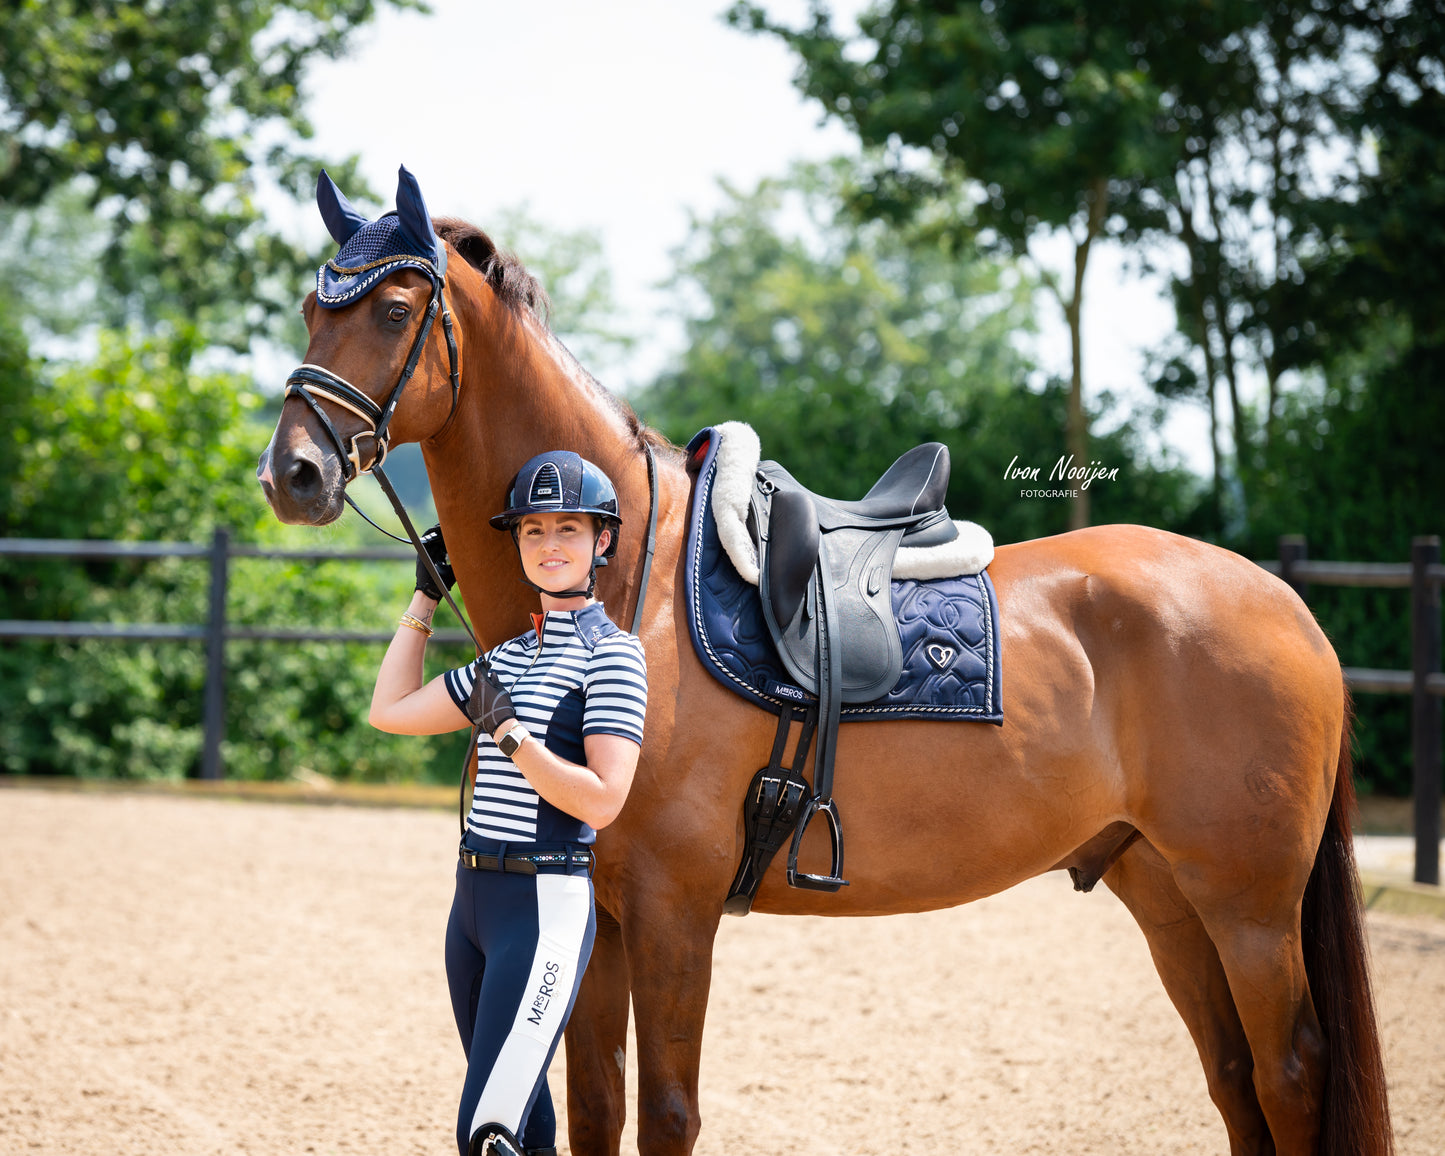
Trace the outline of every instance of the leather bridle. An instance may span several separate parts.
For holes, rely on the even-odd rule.
[[[458,353],[450,314],[445,298],[446,245],[441,243],[439,265],[417,256],[390,257],[376,264],[393,264],[401,261],[425,274],[431,283],[431,293],[424,317],[398,379],[383,405],[378,405],[371,397],[326,367],[305,362],[292,372],[286,383],[286,398],[297,396],[311,409],[342,460],[343,486],[359,474],[375,472],[384,461],[388,447],[387,432],[402,393],[413,375],[439,310],[448,349],[452,395],[451,413],[455,413],[459,391]],[[341,407],[369,425],[351,436],[347,445],[317,398]],[[367,437],[373,444],[370,463],[363,467],[362,451],[358,442]]]

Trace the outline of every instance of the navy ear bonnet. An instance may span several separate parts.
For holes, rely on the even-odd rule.
[[[615,556],[621,522],[617,496],[612,482],[597,466],[571,451],[549,451],[532,458],[524,465],[508,486],[505,511],[490,518],[491,526],[500,529],[510,529],[526,515],[537,513],[574,512],[599,516],[614,530],[604,557]]]
[[[342,308],[357,301],[389,275],[403,268],[416,268],[436,281],[445,279],[446,245],[436,235],[416,180],[403,166],[398,171],[397,208],[371,222],[356,210],[322,169],[317,182],[317,203],[328,230],[341,247],[338,253],[317,271],[317,303],[328,309]]]

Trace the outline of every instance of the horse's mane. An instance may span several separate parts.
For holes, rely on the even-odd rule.
[[[529,311],[546,326],[551,302],[540,282],[530,274],[515,255],[499,248],[489,235],[477,226],[456,218],[443,217],[434,219],[433,224],[437,233],[443,240],[452,244],[468,263],[481,272],[500,301],[511,309]]]
[[[500,301],[510,309],[528,311],[549,330],[550,300],[544,288],[515,255],[499,248],[489,235],[479,227],[457,218],[440,217],[433,220],[436,233],[483,275]],[[651,444],[655,450],[678,452],[666,437],[643,423],[629,404],[602,386],[553,334],[553,340],[582,371],[608,403],[622,416],[640,449],[643,444]]]

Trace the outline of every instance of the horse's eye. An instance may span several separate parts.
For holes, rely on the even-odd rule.
[[[395,323],[399,323],[406,318],[408,311],[406,307],[399,305],[395,305],[389,310],[388,315],[389,319]]]

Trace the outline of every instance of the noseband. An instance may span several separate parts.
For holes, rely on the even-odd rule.
[[[360,474],[372,472],[383,463],[388,447],[387,432],[402,393],[413,374],[440,309],[449,358],[452,399],[451,412],[455,412],[459,389],[458,354],[449,310],[444,299],[446,248],[442,243],[439,267],[420,257],[406,256],[406,266],[424,272],[432,284],[428,306],[400,375],[383,406],[356,387],[324,366],[305,362],[294,370],[286,382],[286,397],[298,396],[313,412],[341,458],[344,485]],[[343,408],[370,425],[351,436],[347,445],[322,407],[318,398]],[[373,444],[370,462],[363,467],[362,451],[357,442],[368,437]],[[393,264],[397,259],[391,256],[379,264]]]

